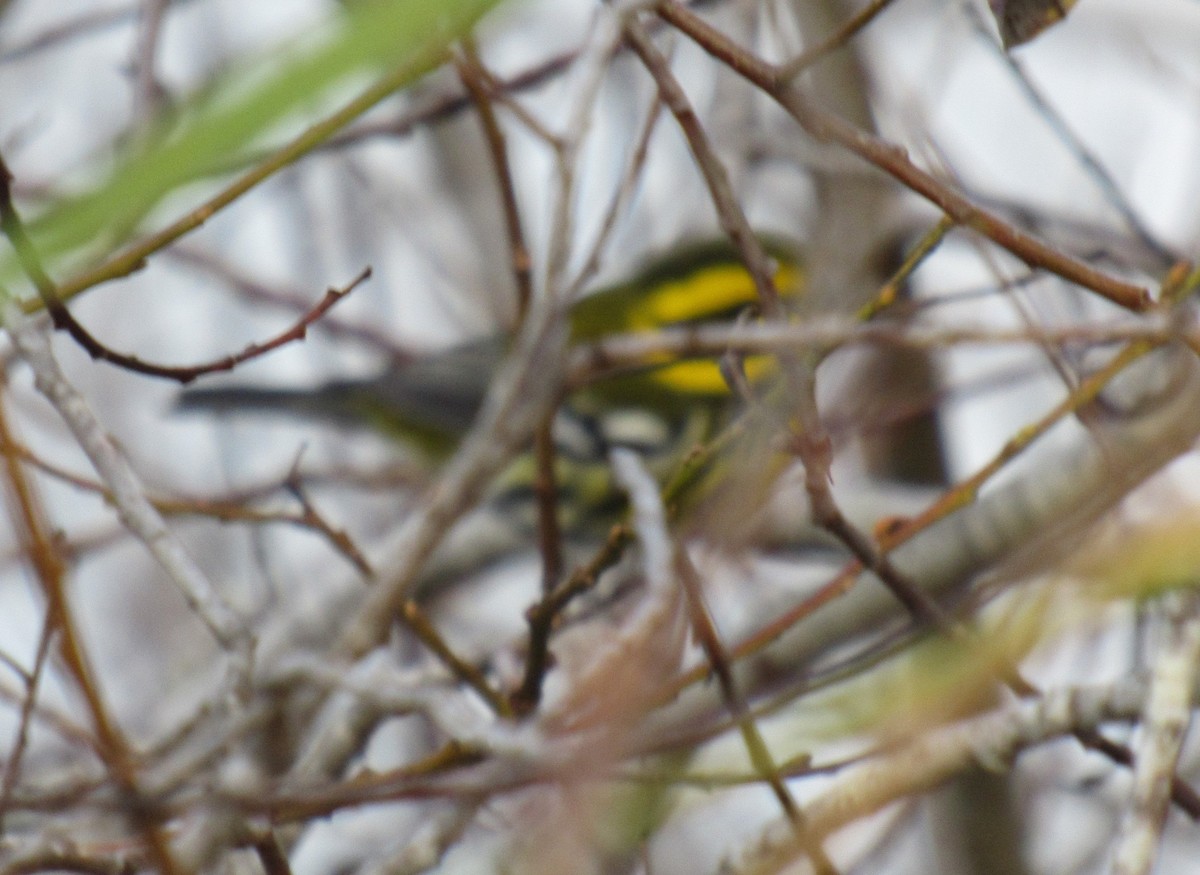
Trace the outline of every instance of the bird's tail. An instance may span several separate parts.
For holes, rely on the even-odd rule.
[[[351,412],[340,403],[337,395],[326,388],[301,390],[244,386],[189,389],[181,394],[176,403],[176,410],[186,413],[200,412],[218,415],[267,414],[273,416],[283,415],[305,419],[350,420]]]

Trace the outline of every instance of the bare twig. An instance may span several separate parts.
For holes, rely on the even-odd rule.
[[[42,504],[25,470],[10,452],[4,455],[5,480],[12,498],[10,514],[22,541],[46,602],[46,627],[42,637],[43,648],[55,633],[58,651],[73,684],[85,704],[98,740],[97,751],[104,761],[112,779],[120,789],[125,807],[123,814],[143,838],[161,875],[177,875],[181,871],[162,824],[163,814],[150,804],[141,787],[141,777],[133,753],[100,690],[92,663],[84,647],[66,583],[67,566],[49,533]],[[29,338],[14,334],[19,353],[33,364],[40,380],[44,371],[26,345]],[[0,437],[9,445],[7,421],[0,409]],[[6,773],[4,792],[6,804],[11,804],[10,774]],[[20,322],[26,318],[11,304],[6,315]],[[31,706],[35,695],[36,685],[31,683],[26,693]],[[10,329],[20,333],[20,326],[9,321]]]
[[[1200,601],[1193,591],[1169,594],[1165,600],[1163,622],[1164,641],[1151,668],[1149,685],[1133,761],[1133,792],[1117,833],[1112,871],[1117,875],[1145,875],[1153,869],[1172,791],[1174,773],[1186,730],[1191,720],[1200,652]]]
[[[136,356],[120,353],[102,344],[72,315],[63,302],[60,290],[47,273],[13,203],[11,189],[12,175],[0,157],[0,229],[10,240],[26,273],[34,284],[39,296],[55,327],[66,331],[91,357],[139,374],[174,380],[186,384],[207,373],[231,370],[239,364],[261,356],[289,343],[303,339],[309,327],[334,305],[370,276],[370,267],[366,268],[343,289],[328,289],[324,298],[290,328],[267,342],[251,344],[239,353],[204,364],[189,366],[171,366],[147,362]]]
[[[156,65],[161,36],[170,0],[141,0],[137,44],[134,59],[135,85],[134,90],[134,116],[144,125],[154,121],[165,98],[163,87],[156,74]]]
[[[892,749],[845,768],[806,810],[815,833],[821,836],[876,811],[892,801],[931,790],[958,773],[974,766],[992,770],[1006,768],[1021,750],[1079,729],[1095,728],[1105,720],[1131,716],[1141,697],[1141,690],[1132,684],[1125,686],[1060,690],[1026,702],[1010,702],[976,717],[925,732]],[[789,860],[799,859],[804,850],[782,823],[764,832],[737,871],[740,875],[773,873],[785,868]]]
[[[5,322],[11,333],[18,353],[33,369],[38,389],[55,408],[71,430],[76,440],[108,487],[122,523],[143,543],[168,574],[191,608],[230,655],[241,652],[240,661],[248,656],[248,642],[242,620],[177,541],[147,499],[138,477],[104,431],[85,400],[66,379],[52,353],[45,332],[31,323],[17,307],[10,304],[6,309]],[[243,663],[239,672],[244,673],[249,667]]]
[[[466,40],[458,67],[460,77],[470,96],[480,118],[499,191],[517,294],[517,326],[526,318],[533,295],[532,259],[525,236],[504,134],[492,106],[492,97],[487,88],[490,79],[471,40]],[[549,592],[558,584],[563,564],[561,536],[558,520],[558,487],[555,464],[557,451],[552,437],[552,412],[534,433],[534,456],[536,467],[534,487],[538,517],[538,533],[543,562],[543,591]]]
[[[980,233],[1031,266],[1043,268],[1090,290],[1127,309],[1143,312],[1154,303],[1145,288],[1110,276],[1046,244],[981,207],[910,162],[903,149],[857,127],[816,105],[798,86],[782,78],[778,68],[731,42],[728,38],[675,0],[662,0],[656,5],[659,15],[693,39],[698,45],[770,94],[812,137],[822,142],[834,142],[897,179],[908,188],[931,202],[957,222]]]
[[[893,0],[872,0],[847,20],[844,25],[820,41],[807,48],[797,57],[783,65],[780,72],[782,78],[790,80],[831,53],[844,46],[891,4]]]

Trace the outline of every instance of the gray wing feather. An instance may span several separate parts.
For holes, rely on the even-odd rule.
[[[238,412],[281,414],[313,419],[323,419],[351,425],[370,425],[369,410],[385,409],[399,421],[451,434],[465,431],[472,423],[504,351],[503,340],[494,337],[461,345],[390,369],[370,379],[333,381],[313,389],[282,389],[242,386],[190,389],[182,393],[176,407],[182,411]]]

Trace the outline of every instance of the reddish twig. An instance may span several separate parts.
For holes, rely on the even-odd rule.
[[[65,331],[94,359],[108,362],[120,368],[145,375],[173,380],[186,384],[205,374],[230,370],[244,362],[261,356],[286,344],[303,339],[309,327],[338,302],[372,274],[369,266],[342,289],[329,288],[324,297],[292,326],[274,338],[262,343],[252,343],[240,352],[209,362],[191,366],[173,366],[147,362],[136,356],[118,352],[102,344],[72,315],[60,297],[57,286],[47,273],[13,203],[11,187],[12,174],[0,156],[0,229],[11,242],[23,269],[32,282],[56,329]]]
[[[506,138],[494,111],[490,89],[490,79],[471,40],[465,40],[462,55],[456,59],[457,70],[478,115],[488,148],[499,192],[506,232],[511,253],[511,265],[518,296],[517,324],[523,319],[532,298],[532,260],[522,225],[520,210],[508,156]]]
[[[319,512],[308,496],[303,486],[299,469],[299,458],[297,458],[288,475],[285,486],[301,505],[303,515],[299,524],[309,527],[322,534],[338,552],[342,554],[366,578],[370,578],[374,572],[369,562],[358,548],[345,530],[334,528]]]

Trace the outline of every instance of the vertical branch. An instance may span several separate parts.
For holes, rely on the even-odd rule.
[[[133,65],[135,73],[134,92],[134,114],[144,125],[154,121],[165,98],[163,88],[156,75],[156,62],[164,23],[170,0],[141,0],[137,43]]]
[[[718,680],[723,700],[739,730],[753,768],[766,781],[819,873],[836,873],[836,868],[816,838],[811,835],[806,817],[786,785],[749,708],[737,688],[731,665],[704,599],[699,573],[683,548],[678,546],[675,551],[675,568],[687,598],[693,634],[705,653],[709,666]]]
[[[754,282],[764,315],[769,319],[781,317],[782,309],[767,255],[751,227],[732,188],[728,175],[680,84],[671,71],[666,59],[654,45],[644,27],[631,15],[625,23],[626,41],[654,79],[659,91],[660,98],[674,116],[685,136],[709,192],[723,230],[730,238],[746,266]]]
[[[1116,875],[1145,875],[1151,871],[1160,845],[1175,777],[1174,773],[1191,715],[1200,658],[1200,598],[1191,590],[1168,595],[1163,606],[1163,642],[1151,668],[1151,678],[1133,758],[1133,792],[1122,818],[1116,838],[1112,871]]]
[[[483,66],[473,41],[469,38],[463,41],[462,54],[456,59],[459,76],[467,90],[477,114],[485,137],[499,193],[505,230],[510,250],[511,270],[515,280],[518,299],[517,325],[526,317],[532,295],[532,258],[526,241],[504,133],[496,116],[489,87],[490,78]]]
[[[4,475],[10,498],[10,518],[23,543],[24,550],[46,601],[47,625],[57,632],[59,654],[74,685],[84,701],[99,741],[98,750],[123,797],[124,814],[143,837],[160,875],[181,875],[181,870],[171,850],[166,832],[160,822],[160,817],[141,791],[135,759],[115,721],[110,714],[81,641],[67,592],[66,565],[59,553],[49,532],[41,502],[31,482],[14,454],[6,451],[3,455]],[[0,445],[11,447],[13,442],[4,411],[0,405]],[[42,642],[50,640],[48,631]]]
[[[238,664],[238,671],[243,677],[249,669],[249,641],[242,620],[170,531],[159,513],[148,500],[139,478],[106,434],[85,400],[66,379],[53,355],[45,332],[30,321],[15,304],[9,304],[4,315],[18,354],[34,370],[36,386],[67,424],[79,445],[106,484],[123,525],[143,543],[173,581],[191,609],[208,628],[215,639]]]
[[[526,318],[532,297],[532,260],[524,232],[504,134],[497,119],[487,85],[490,80],[482,65],[473,41],[464,40],[462,57],[458,61],[459,74],[477,111],[485,136],[499,190],[518,302],[517,325]],[[553,410],[534,433],[534,454],[536,469],[534,491],[537,507],[539,544],[543,562],[543,592],[550,592],[561,578],[563,565],[561,537],[558,521],[558,486],[555,471],[556,452],[552,432]]]
[[[557,403],[565,354],[567,335],[559,300],[571,247],[573,201],[575,193],[575,158],[617,37],[612,28],[595,28],[588,49],[578,57],[585,80],[570,114],[567,129],[572,133],[560,151],[558,165],[559,190],[553,203],[545,294],[534,300],[513,344],[513,350],[492,383],[472,430],[422,501],[397,532],[391,552],[388,576],[379,580],[358,603],[350,620],[342,626],[337,652],[361,656],[377,645],[419,580],[419,574],[450,527],[477,502],[498,471],[527,443]]]

